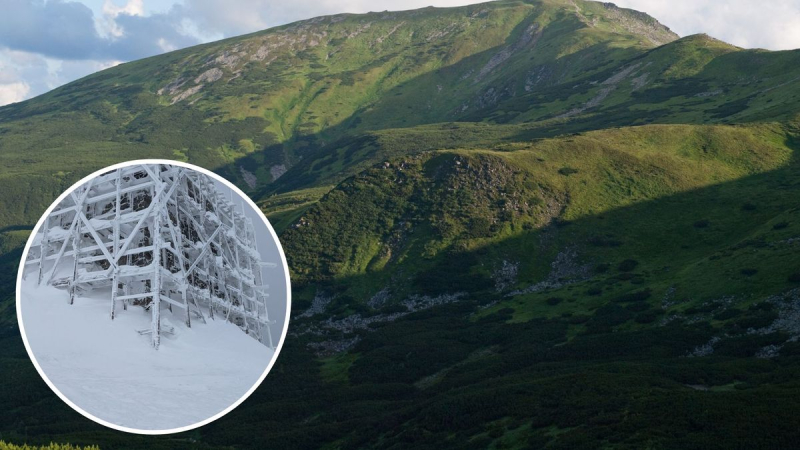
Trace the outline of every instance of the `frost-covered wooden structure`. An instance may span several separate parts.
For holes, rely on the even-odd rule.
[[[48,215],[30,247],[24,276],[36,275],[38,282],[69,290],[70,305],[77,294],[110,288],[110,319],[133,304],[149,310],[152,317],[150,329],[138,331],[150,335],[153,347],[159,348],[161,335],[171,331],[162,327],[161,318],[162,308],[177,309],[189,327],[194,319],[205,323],[206,317],[229,320],[273,349],[267,306],[267,287],[263,282],[261,266],[276,266],[262,262],[257,247],[252,220],[236,209],[231,200],[219,193],[212,179],[204,174],[180,166],[143,164],[110,171],[89,181],[72,192]]]

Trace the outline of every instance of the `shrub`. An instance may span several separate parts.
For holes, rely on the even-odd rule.
[[[605,236],[596,235],[589,238],[588,241],[589,244],[596,247],[618,247],[622,245],[622,241],[619,240],[612,236],[607,235]]]
[[[642,312],[647,310],[651,307],[646,303],[644,302],[640,302],[638,303],[633,303],[627,306],[626,307],[627,310],[634,312]]]
[[[648,310],[637,315],[634,320],[638,323],[643,324],[651,323],[655,321],[658,316],[658,312],[654,310]]]
[[[778,317],[777,313],[769,311],[764,311],[756,314],[744,317],[736,321],[736,328],[741,330],[765,328],[774,322]]]
[[[710,221],[707,219],[702,219],[697,221],[693,224],[695,228],[706,228],[710,225]]]
[[[629,272],[635,269],[638,265],[638,261],[631,259],[627,259],[623,261],[618,265],[618,270],[621,272]]]
[[[753,311],[771,311],[775,308],[774,304],[767,301],[761,301],[763,302],[756,303],[752,305],[748,308],[748,310]]]
[[[773,230],[781,230],[787,228],[789,225],[789,223],[785,221],[784,221],[774,224],[773,226]]]
[[[758,273],[758,270],[753,268],[743,268],[745,269],[741,269],[740,272],[743,275],[748,276],[752,276]]]
[[[556,305],[562,302],[563,300],[562,298],[558,297],[551,297],[546,300],[546,303],[551,306]]]
[[[800,283],[800,272],[796,272],[791,274],[788,276],[788,281],[794,283]]]
[[[587,290],[587,294],[591,296],[596,296],[601,294],[602,292],[602,288],[598,287],[592,287]]]
[[[614,301],[623,303],[632,302],[638,302],[643,301],[651,297],[652,292],[649,288],[629,293],[616,298]]]
[[[727,320],[738,316],[743,312],[740,310],[735,308],[731,308],[718,313],[712,317],[716,320]]]
[[[568,176],[573,174],[578,173],[578,170],[570,167],[563,167],[558,170],[559,175]]]
[[[747,202],[742,205],[742,209],[746,211],[755,211],[757,208],[758,207],[754,204],[749,202]]]
[[[568,323],[575,325],[582,324],[587,322],[590,320],[591,316],[581,315],[575,315],[577,316],[573,316],[568,319]]]

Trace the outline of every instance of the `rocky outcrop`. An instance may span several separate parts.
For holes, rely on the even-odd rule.
[[[287,172],[287,168],[285,164],[280,164],[278,165],[274,165],[270,167],[270,174],[272,178],[272,182],[278,179]]]
[[[513,55],[528,46],[534,47],[542,34],[542,28],[536,23],[532,23],[525,29],[517,41],[513,44],[504,48],[504,49],[494,55],[490,59],[480,70],[473,79],[473,83],[478,83],[490,73],[507,61]]]
[[[328,304],[333,300],[333,296],[330,296],[323,292],[318,289],[310,307],[306,311],[296,317],[299,318],[304,318],[313,316],[324,312]]]
[[[587,110],[600,106],[603,101],[615,90],[622,81],[633,74],[641,65],[641,63],[635,63],[621,70],[602,82],[600,88],[592,98],[582,105],[572,109],[556,117],[559,118],[568,118],[582,113]]]
[[[415,312],[458,301],[466,295],[465,293],[457,293],[453,294],[445,294],[434,297],[415,295],[410,296],[399,303],[406,310],[367,316],[357,313],[338,319],[331,317],[321,322],[302,324],[290,332],[296,336],[312,336],[323,339],[308,343],[308,347],[314,350],[318,356],[324,356],[348,350],[360,340],[359,332],[370,332],[372,324],[391,322]],[[322,313],[333,298],[318,291],[309,309],[302,314],[295,319],[307,318]]]
[[[542,291],[548,289],[554,289],[586,280],[591,276],[591,265],[579,263],[577,249],[573,247],[565,249],[558,253],[551,265],[551,271],[546,279],[520,290],[516,290],[509,293],[505,296],[513,296],[529,294]]]

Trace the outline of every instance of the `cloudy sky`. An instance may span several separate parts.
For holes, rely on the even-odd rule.
[[[430,6],[454,6],[480,2],[467,0],[76,0],[0,0],[0,105],[27,99],[86,75],[122,62],[153,55],[199,43],[242,34],[298,20],[332,13],[408,9]],[[647,12],[682,36],[702,32],[742,47],[758,47],[776,50],[800,48],[800,0],[614,0],[619,5]]]

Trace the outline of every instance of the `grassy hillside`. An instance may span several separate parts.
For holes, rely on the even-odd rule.
[[[37,185],[56,191],[50,177],[73,181],[87,169],[127,158],[156,156],[190,161],[220,171],[245,187],[255,188],[275,180],[290,166],[326,142],[353,131],[441,121],[463,115],[452,110],[509,76],[523,76],[534,53],[540,62],[558,64],[561,80],[599,71],[596,60],[614,63],[677,37],[646,15],[581,1],[569,10],[562,1],[534,2],[504,1],[458,8],[322,17],[125,64],[86,77],[29,101],[0,108],[0,151],[4,165],[2,186],[12,188],[33,175]],[[18,223],[32,220],[12,204],[3,204],[3,223]],[[430,91],[438,85],[442,100],[430,105]],[[388,98],[394,111],[369,116],[368,112],[385,107]],[[577,54],[590,51],[597,55],[588,61]],[[74,155],[74,162],[56,156],[67,153]],[[395,90],[403,85],[409,90],[403,94]],[[435,75],[445,69],[447,76]]]
[[[183,445],[195,438],[208,446],[371,447],[505,448],[519,446],[558,448],[732,448],[740,447],[790,448],[799,436],[789,425],[796,413],[800,353],[796,343],[800,285],[798,251],[798,130],[792,122],[749,125],[653,125],[612,129],[531,141],[508,141],[496,148],[451,148],[392,158],[347,179],[308,206],[306,190],[280,196],[283,214],[291,214],[293,204],[301,210],[281,234],[292,267],[296,308],[287,345],[267,383],[232,415],[194,434],[158,443]],[[70,441],[113,445],[122,437],[78,422],[56,434]],[[36,400],[6,417],[25,417],[58,400],[33,384],[24,394]],[[154,443],[125,436],[127,445]],[[53,431],[42,423],[36,434]],[[76,418],[62,409],[58,417]]]
[[[120,65],[22,103],[0,108],[0,296],[0,437],[8,442],[97,444],[104,448],[295,448],[752,448],[792,448],[798,440],[800,353],[800,158],[800,51],[743,50],[702,34],[680,38],[645,14],[594,1],[497,1],[465,7],[322,17]],[[113,162],[144,156],[186,160],[217,171],[246,189],[278,229],[292,272],[294,309],[287,343],[266,383],[231,415],[193,432],[163,438],[135,437],[102,429],[68,409],[40,381],[21,346],[13,315],[13,279],[27,231],[54,197],[80,177]]]
[[[331,155],[342,151],[342,141],[384,130],[453,121],[524,124],[529,136],[545,136],[631,124],[736,122],[785,118],[797,111],[798,52],[745,51],[701,35],[681,39],[645,14],[594,2],[551,0],[532,2],[504,1],[455,8],[323,17],[119,65],[67,85],[32,100],[0,108],[0,187],[24,201],[0,202],[0,226],[34,223],[35,215],[53,195],[93,169],[134,157],[158,157],[189,161],[216,170],[257,196],[287,189],[271,185],[294,167],[334,159],[340,163],[327,169],[353,174],[349,164]],[[285,179],[292,189],[310,186],[295,173]],[[326,186],[342,180],[324,180]]]
[[[324,290],[335,299],[346,298],[334,320],[356,313],[375,316],[383,310],[364,306],[380,292],[382,306],[393,307],[412,296],[470,293],[491,305],[476,316],[514,309],[514,321],[591,311],[626,294],[647,292],[658,307],[661,299],[675,297],[659,314],[671,315],[716,299],[743,295],[743,304],[791,289],[795,254],[792,198],[794,194],[795,130],[776,124],[746,126],[655,125],[599,131],[574,136],[505,145],[498,149],[456,149],[422,153],[412,157],[390,160],[350,178],[325,195],[317,205],[307,208],[281,236],[292,271],[298,308],[304,309]],[[556,307],[543,306],[548,296],[570,301]]]
[[[318,414],[304,417],[304,425],[276,435],[312,447],[333,438],[344,447],[368,444],[492,448],[527,446],[554,448],[727,448],[739,445],[789,448],[796,434],[777,429],[788,420],[797,385],[789,379],[797,370],[797,318],[799,296],[798,222],[797,127],[791,123],[751,125],[654,125],[606,130],[543,140],[503,143],[496,148],[454,148],[389,159],[342,182],[312,206],[306,206],[281,237],[293,271],[295,301],[292,343],[318,355],[316,375],[302,384],[320,385],[326,400],[310,400]],[[323,405],[334,400],[358,409],[346,419]]]

